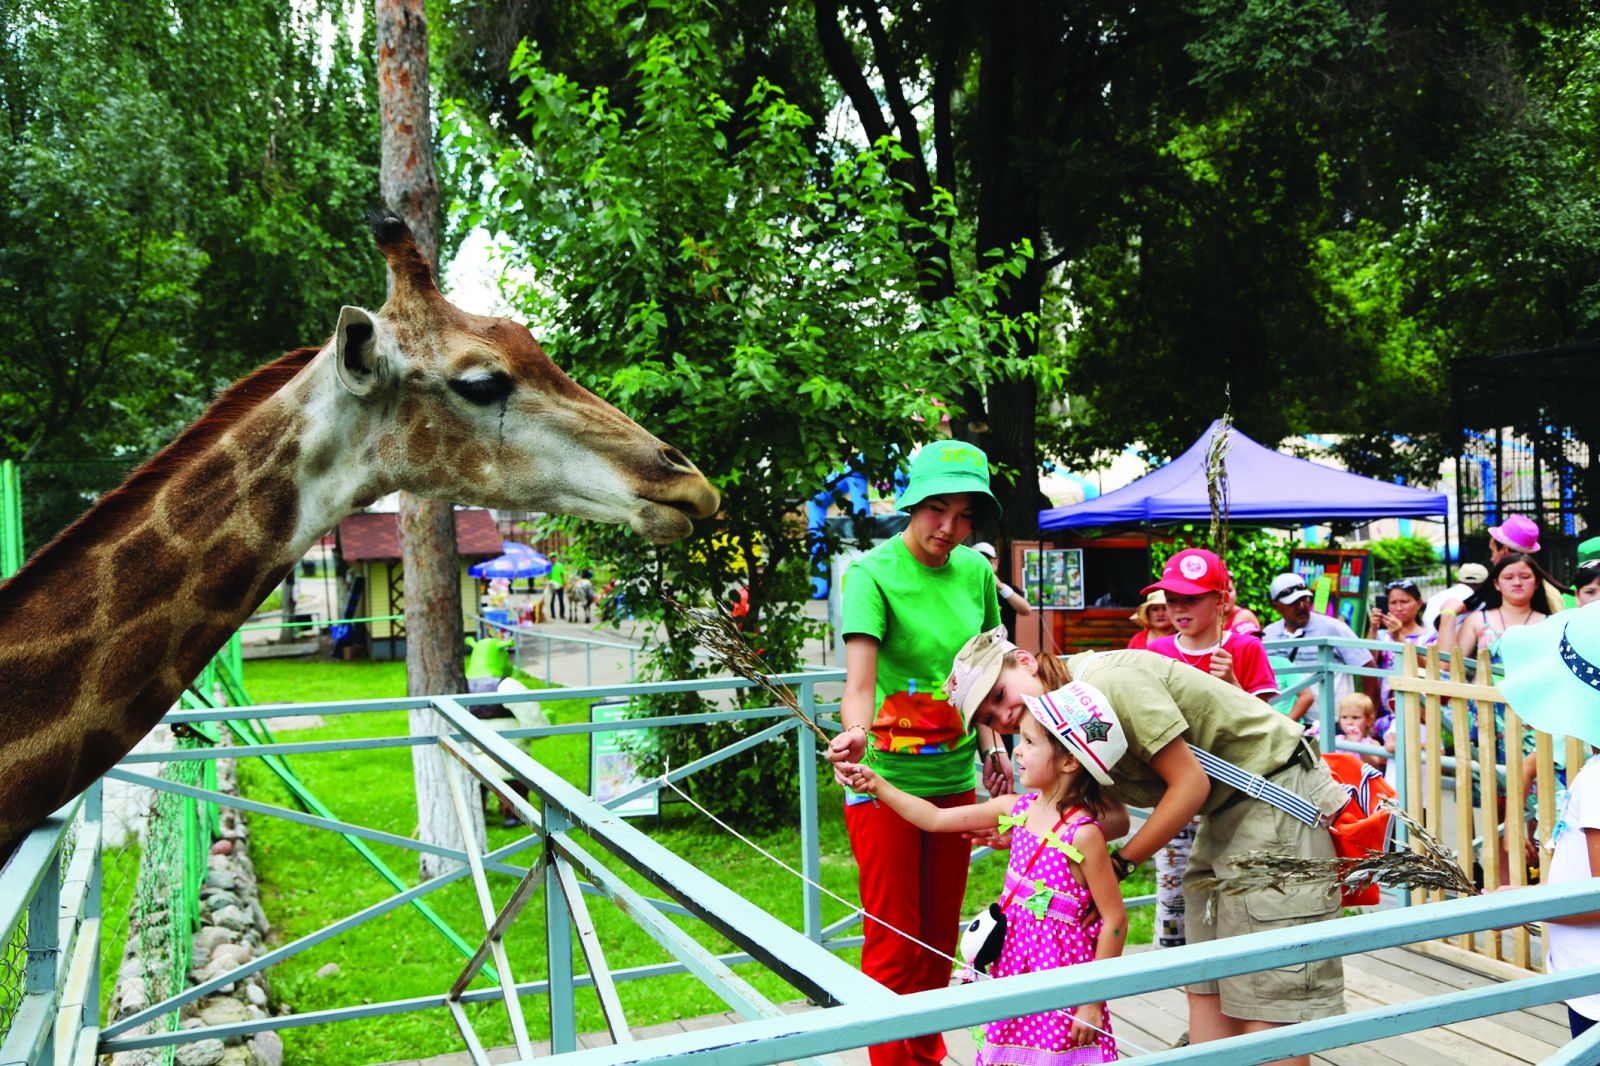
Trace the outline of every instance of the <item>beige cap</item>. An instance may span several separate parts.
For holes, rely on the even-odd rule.
[[[978,707],[991,690],[1003,667],[1005,656],[1017,647],[1007,639],[1006,629],[997,627],[974,636],[961,648],[952,664],[951,673],[944,682],[943,690],[961,715],[965,728],[971,731],[973,718]]]

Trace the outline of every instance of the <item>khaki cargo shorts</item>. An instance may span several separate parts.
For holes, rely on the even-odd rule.
[[[1303,857],[1332,858],[1335,854],[1328,830],[1313,828],[1260,800],[1244,798],[1226,809],[1203,817],[1184,878],[1188,944],[1325,920],[1341,914],[1340,894],[1333,881],[1294,888],[1284,892],[1206,893],[1193,888],[1196,879],[1214,877],[1223,881],[1231,874],[1230,857],[1258,850]],[[1189,993],[1220,995],[1220,1012],[1231,1018],[1278,1023],[1293,1023],[1337,1015],[1344,1011],[1342,959],[1336,958],[1188,985]],[[1340,789],[1320,760],[1313,769],[1295,765],[1269,776],[1273,782],[1327,808],[1328,789]]]

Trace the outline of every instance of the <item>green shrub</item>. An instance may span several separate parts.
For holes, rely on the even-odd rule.
[[[1437,551],[1433,543],[1420,535],[1374,540],[1365,545],[1371,554],[1373,565],[1373,579],[1377,582],[1385,582],[1420,573],[1435,565],[1437,561]]]

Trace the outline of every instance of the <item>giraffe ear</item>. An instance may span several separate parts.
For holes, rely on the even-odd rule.
[[[335,335],[335,367],[338,378],[347,390],[358,397],[368,396],[382,381],[382,362],[377,350],[375,321],[364,309],[348,305],[341,308]]]

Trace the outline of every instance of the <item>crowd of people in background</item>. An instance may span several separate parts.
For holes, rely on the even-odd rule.
[[[904,530],[853,562],[841,587],[846,676],[838,732],[826,751],[845,794],[845,821],[858,871],[863,924],[862,970],[899,994],[942,988],[951,978],[970,847],[1009,834],[1008,890],[992,909],[1005,915],[1012,931],[967,962],[1000,976],[1109,958],[1121,952],[1127,926],[1116,883],[1143,861],[1156,869],[1155,946],[1166,947],[1337,917],[1341,895],[1331,880],[1245,903],[1195,887],[1229,876],[1236,857],[1255,848],[1308,859],[1332,854],[1326,824],[1350,799],[1312,742],[1329,711],[1341,738],[1368,746],[1350,764],[1367,775],[1394,763],[1396,706],[1389,679],[1407,646],[1451,652],[1450,670],[1464,658],[1502,663],[1504,649],[1575,597],[1578,606],[1600,600],[1600,560],[1581,565],[1567,590],[1539,563],[1539,528],[1518,515],[1490,528],[1491,562],[1460,567],[1460,582],[1430,597],[1414,577],[1401,577],[1378,588],[1361,633],[1322,607],[1319,590],[1298,573],[1278,574],[1263,588],[1238,588],[1225,560],[1207,549],[1186,548],[1168,558],[1131,617],[1139,626],[1125,651],[1079,655],[1064,661],[1014,645],[1005,623],[1036,610],[1006,579],[992,543],[966,544],[974,528],[1000,517],[983,452],[969,444],[944,440],[919,452],[897,506],[911,516]],[[1291,995],[1279,970],[1187,986],[1190,1038],[1200,1043],[1342,1012],[1342,964],[1335,959],[1308,964],[1294,975]],[[991,1024],[977,1061],[1114,1061],[1118,1052],[1110,1007],[1102,1003]],[[1218,760],[1229,769],[1274,784],[1313,808],[1309,823],[1280,817],[1285,808],[1225,785]],[[589,569],[570,584],[559,561],[546,584],[553,618],[588,610],[596,595]],[[932,1034],[873,1046],[874,1065],[941,1063],[947,1054],[941,1037]],[[1335,638],[1315,651],[1373,676],[1338,671],[1330,693],[1317,683],[1281,697],[1306,674],[1299,638]],[[1117,852],[1106,843],[1128,834],[1130,804],[1152,812]],[[1048,885],[1054,901],[1042,909],[1026,886]],[[1276,616],[1265,623],[1241,601],[1241,593]],[[729,612],[741,618],[749,604],[736,592]],[[1531,790],[1531,756],[1524,765],[1523,796]],[[1339,645],[1362,638],[1381,650]]]

